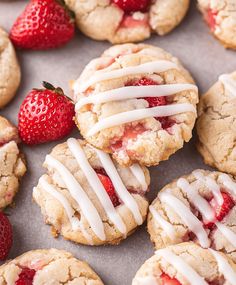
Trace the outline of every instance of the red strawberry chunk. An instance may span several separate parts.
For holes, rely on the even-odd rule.
[[[164,273],[162,273],[161,277],[162,281],[162,285],[181,285],[181,284],[176,278],[172,278],[168,275]]]
[[[31,269],[24,267],[26,268],[22,268],[22,270],[17,281],[16,280],[15,285],[31,285],[33,284],[33,280],[36,273],[37,272],[33,269]]]
[[[9,220],[7,216],[5,216],[1,211],[0,214],[0,260],[5,260],[11,248],[13,240],[12,235],[13,235],[12,231],[12,227]]]
[[[218,12],[211,9],[208,9],[207,13],[207,17],[206,20],[208,24],[212,31],[214,31],[216,26],[216,17]]]
[[[99,178],[104,187],[112,202],[115,208],[116,207],[120,205],[120,204],[119,200],[117,196],[113,185],[112,182],[109,177],[105,174],[102,173],[107,173],[104,171],[99,169],[99,170],[96,171]]]
[[[151,0],[112,0],[114,4],[115,4],[126,13],[130,13],[138,11],[142,12],[146,12],[146,11],[149,5],[150,1]]]

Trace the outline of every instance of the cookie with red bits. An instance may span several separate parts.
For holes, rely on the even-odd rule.
[[[103,283],[99,277],[90,267],[87,263],[79,260],[72,256],[72,254],[63,250],[51,249],[40,249],[27,252],[1,266],[0,267],[0,284],[9,285],[51,284],[66,284],[70,285],[77,284],[81,284],[102,285]]]
[[[107,40],[113,43],[122,43],[142,41],[150,37],[151,33],[156,33],[159,35],[165,35],[174,29],[183,19],[189,7],[189,0],[157,0],[153,1],[147,0],[90,0],[86,1],[78,0],[67,0],[65,1],[69,8],[75,12],[77,25],[84,34],[96,40]]]
[[[236,26],[236,4],[235,0],[198,0],[198,5],[199,9],[202,13],[204,18],[208,25],[213,35],[227,48],[236,49],[236,32],[235,34]]]
[[[59,233],[67,239],[78,243],[90,245],[117,244],[131,234],[140,225],[145,221],[148,208],[148,202],[145,197],[145,195],[149,188],[150,179],[148,170],[135,163],[132,167],[123,167],[119,165],[107,154],[94,148],[85,141],[71,138],[64,143],[57,145],[45,159],[44,166],[47,170],[47,174],[44,174],[39,180],[38,184],[33,191],[33,197],[35,201],[40,207],[46,223],[52,225],[52,232],[56,237]]]
[[[232,259],[236,262],[236,224],[235,220],[236,214],[236,181],[229,175],[219,172],[213,172],[198,169],[193,171],[191,174],[181,177],[165,186],[158,194],[157,198],[153,201],[149,208],[148,223],[148,231],[157,249],[163,248],[169,245],[190,241],[194,242],[205,248],[209,248],[229,254]]]
[[[166,160],[179,149],[183,147],[184,142],[188,142],[192,136],[192,131],[196,117],[196,105],[198,101],[198,90],[190,74],[181,64],[178,59],[160,48],[149,45],[139,44],[125,44],[111,47],[103,53],[101,57],[92,60],[85,68],[81,75],[73,84],[72,89],[76,112],[75,121],[83,137],[93,146],[113,155],[114,159],[122,165],[130,165],[137,162],[147,166],[156,165],[162,160]]]
[[[169,246],[163,249],[157,250],[154,255],[144,263],[138,271],[133,280],[131,285],[145,285],[149,284],[174,285],[214,285],[218,284],[227,285],[234,285],[236,278],[236,265],[229,256],[211,249],[204,249],[198,245],[190,242],[186,242],[177,245]]]
[[[26,171],[26,167],[25,160],[23,155],[20,151],[18,147],[19,140],[17,128],[10,123],[6,118],[0,116],[0,210],[11,204],[12,204],[14,196],[15,196],[18,190],[21,178],[22,178]]]

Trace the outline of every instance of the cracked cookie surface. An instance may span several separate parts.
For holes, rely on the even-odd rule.
[[[0,209],[2,209],[9,205],[13,202],[13,199],[18,190],[21,177],[25,174],[26,170],[26,166],[23,157],[18,148],[17,144],[19,140],[17,128],[12,125],[8,120],[0,116]]]
[[[14,48],[9,39],[7,34],[4,30],[0,28],[0,109],[3,107],[13,98],[20,83],[20,70],[19,66],[14,49]]]
[[[212,285],[235,285],[236,269],[236,264],[226,255],[210,249],[204,249],[193,243],[183,243],[181,244],[175,245],[156,251],[155,255],[149,259],[141,266],[133,280],[132,285],[159,284],[164,284],[187,285],[191,284]],[[166,283],[163,281],[170,281]]]
[[[235,0],[198,0],[198,6],[210,28],[214,36],[227,48],[236,49],[236,32],[235,34],[236,28],[236,4]]]
[[[152,32],[162,35],[166,34],[175,28],[183,19],[189,7],[189,0],[160,0],[152,1],[152,3],[146,7],[145,11],[132,11],[128,14],[120,8],[120,7],[109,0],[91,0],[87,1],[79,0],[65,0],[66,3],[73,12],[74,10],[76,17],[76,23],[81,31],[88,36],[96,40],[107,40],[113,43],[121,43],[142,41],[143,40],[150,37]]]
[[[90,268],[88,264],[73,257],[71,253],[62,250],[52,249],[40,249],[30,251],[8,262],[0,267],[0,285],[28,284],[39,285],[53,284],[56,285],[64,284],[73,285],[102,285],[103,283],[96,273]],[[27,279],[22,279],[27,277]]]
[[[40,179],[38,185],[34,188],[33,197],[36,202],[40,207],[46,223],[52,225],[52,232],[56,235],[60,233],[67,239],[79,243],[92,245],[111,244],[117,244],[133,232],[146,219],[148,203],[144,195],[148,189],[150,181],[149,173],[147,169],[138,165],[127,168],[120,166],[110,158],[110,156],[94,148],[84,141],[70,138],[67,142],[57,145],[46,158],[44,165],[47,170],[47,174],[43,175]]]
[[[164,187],[159,193],[156,199],[152,202],[148,216],[148,231],[157,249],[162,248],[166,246],[183,242],[192,241],[206,248],[211,247],[209,248],[226,253],[236,262],[236,197],[235,193],[236,187],[236,181],[230,176],[220,172],[212,172],[204,170],[194,170],[191,174],[181,177]]]
[[[234,73],[221,75],[218,80],[201,98],[198,108],[199,117],[197,121],[197,131],[199,140],[197,146],[199,151],[203,157],[205,162],[206,163],[222,171],[236,175],[236,148],[235,144],[236,136],[236,112],[235,114],[236,106],[236,72],[232,72]]]
[[[101,57],[92,60],[85,68],[78,80],[74,82],[72,89],[74,101],[76,102],[76,123],[83,137],[94,146],[106,152],[111,153],[120,164],[127,165],[137,162],[147,166],[156,165],[162,160],[166,160],[179,149],[183,147],[184,142],[188,142],[192,136],[192,130],[196,117],[196,105],[198,101],[198,90],[187,70],[182,66],[178,59],[160,48],[149,45],[139,44],[125,44],[111,47],[103,53]]]

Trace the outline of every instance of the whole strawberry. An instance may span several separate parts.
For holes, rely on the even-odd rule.
[[[43,82],[44,89],[33,89],[26,97],[22,103],[18,116],[18,124],[19,134],[23,142],[30,144],[37,144],[51,141],[55,140],[60,139],[69,134],[74,126],[73,118],[75,113],[74,112],[74,105],[70,99],[65,96],[61,88],[55,88],[50,84],[46,82]]]
[[[0,260],[5,260],[12,246],[13,239],[12,236],[12,227],[10,223],[8,218],[0,210]]]
[[[21,15],[17,19],[12,28],[10,34],[10,38],[16,47],[20,48],[33,49],[44,49],[55,48],[60,46],[68,42],[74,35],[75,26],[74,24],[74,20],[71,15],[71,13],[64,4],[63,0],[31,0]]]

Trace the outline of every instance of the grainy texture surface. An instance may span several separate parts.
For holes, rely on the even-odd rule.
[[[20,191],[16,198],[16,207],[8,210],[14,230],[14,245],[9,257],[13,258],[28,250],[39,248],[45,248],[54,247],[72,252],[78,259],[87,261],[107,285],[130,285],[133,277],[145,260],[153,255],[154,250],[144,225],[130,237],[118,246],[96,247],[78,246],[61,238],[55,239],[50,235],[50,228],[44,224],[39,207],[32,202],[32,189],[37,183],[38,179],[44,172],[42,165],[46,155],[57,142],[35,147],[22,147],[28,159],[28,171],[22,182]],[[192,74],[200,88],[200,92],[205,92],[217,79],[220,74],[234,71],[236,64],[235,52],[225,50],[222,45],[210,35],[208,28],[202,20],[202,17],[195,7],[196,1],[192,1],[191,9],[183,23],[172,33],[164,37],[153,36],[147,43],[158,45],[179,58]],[[67,46],[57,50],[39,52],[19,51],[18,55],[22,70],[22,82],[16,97],[6,108],[0,111],[1,115],[8,117],[13,122],[17,122],[17,114],[20,103],[32,87],[38,87],[42,80],[46,80],[57,85],[61,85],[68,92],[68,81],[77,77],[87,63],[93,58],[98,56],[111,45],[107,43],[93,41],[78,33],[73,41]],[[195,149],[195,137],[185,147],[159,166],[151,169],[152,185],[148,199],[153,200],[161,188],[175,178],[188,173],[195,168],[207,168],[203,163],[201,157]],[[0,2],[0,23],[8,32],[14,20],[26,4],[26,0]],[[80,136],[75,129],[74,136]]]

